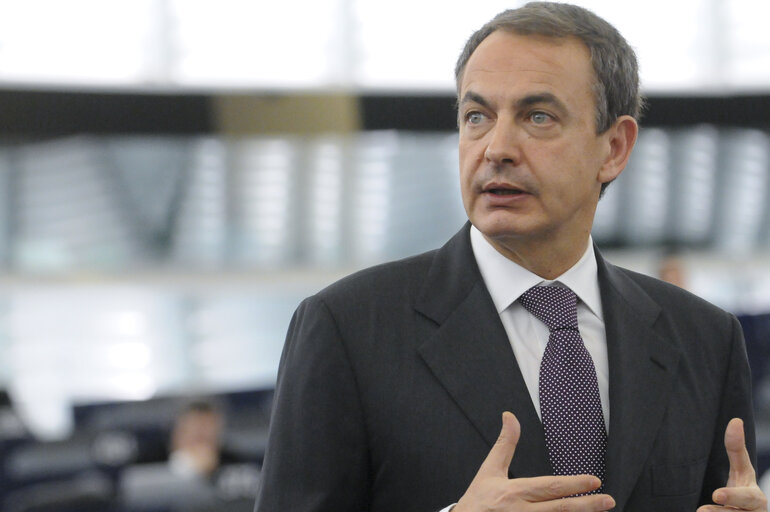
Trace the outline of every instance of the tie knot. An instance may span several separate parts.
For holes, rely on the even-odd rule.
[[[559,286],[534,286],[521,295],[519,300],[526,309],[548,326],[549,330],[570,329],[577,329],[577,297],[573,291],[568,288]]]

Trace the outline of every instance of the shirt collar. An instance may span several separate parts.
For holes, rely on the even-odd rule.
[[[599,287],[597,265],[592,238],[590,237],[584,254],[576,264],[554,280],[545,280],[502,255],[492,246],[475,226],[471,226],[471,243],[475,258],[485,283],[499,315],[532,286],[541,285],[561,285],[569,287],[591,311],[594,315],[603,320]]]

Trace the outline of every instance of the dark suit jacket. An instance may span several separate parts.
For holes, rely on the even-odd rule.
[[[551,474],[542,428],[500,320],[475,263],[467,225],[440,250],[358,272],[303,301],[291,322],[280,366],[271,428],[256,508],[257,512],[385,512],[432,512],[455,502],[462,496],[500,432],[502,411],[511,411],[518,417],[523,431],[508,475],[512,478]],[[728,463],[722,442],[727,420],[738,415],[745,420],[750,452],[755,454],[749,371],[740,327],[733,316],[678,288],[609,264],[597,253],[608,348],[610,377],[610,410],[606,489],[622,511],[693,511],[727,481]]]

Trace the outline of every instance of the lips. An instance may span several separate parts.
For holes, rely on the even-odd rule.
[[[523,194],[524,192],[520,190],[516,189],[511,189],[496,188],[492,189],[489,189],[484,192],[490,193],[494,195],[500,196],[513,195]]]
[[[483,188],[482,192],[497,196],[511,196],[523,194],[529,193],[526,191],[519,187],[512,185],[508,184],[494,183],[490,183]]]

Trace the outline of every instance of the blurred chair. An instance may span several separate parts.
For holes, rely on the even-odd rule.
[[[29,485],[8,494],[2,501],[2,512],[110,512],[117,510],[116,506],[114,485],[109,477],[98,471],[87,471],[73,476]]]
[[[96,469],[96,463],[93,458],[90,448],[90,440],[82,435],[67,440],[42,442],[38,441],[30,441],[15,448],[7,456],[5,465],[6,475],[11,485],[18,487],[51,480],[58,478],[66,478],[89,470]]]
[[[120,477],[118,492],[120,505],[125,512],[161,512],[170,511],[177,507],[196,506],[205,507],[214,506],[218,501],[214,487],[206,479],[193,475],[184,475],[174,471],[167,463],[156,463],[131,466],[125,469]]]
[[[260,473],[259,468],[253,464],[234,464],[223,466],[210,478],[205,478],[199,475],[178,473],[168,464],[155,463],[131,466],[125,469],[120,479],[118,493],[121,512],[238,512],[248,512],[252,510]]]

